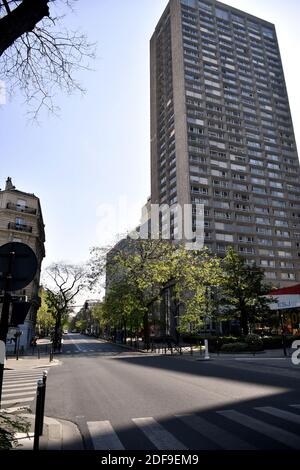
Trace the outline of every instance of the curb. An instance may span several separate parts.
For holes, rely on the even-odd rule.
[[[84,450],[83,439],[78,427],[75,423],[69,421],[45,416],[44,419],[44,427],[43,434],[40,438],[39,443],[39,450],[51,450],[55,451],[60,450]],[[33,432],[35,421],[35,414],[20,414],[20,416],[28,420],[30,424],[29,436],[23,434],[18,436],[19,446],[13,450],[33,450],[34,435]]]

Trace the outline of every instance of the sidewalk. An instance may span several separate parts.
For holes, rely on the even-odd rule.
[[[44,421],[43,436],[40,436],[39,447],[40,450],[84,450],[82,437],[77,426],[71,422],[59,419],[50,418],[45,416]],[[38,369],[46,369],[63,364],[58,358],[49,363],[49,356],[41,356],[39,360],[37,356],[27,356],[23,356],[18,359],[9,357],[5,362],[5,369],[13,370],[23,372]],[[16,414],[25,418],[30,422],[29,434],[16,433],[16,437],[18,441],[18,446],[13,450],[33,450],[34,436],[35,415],[31,413],[29,407],[20,406],[15,408],[9,408],[5,410],[9,413]]]
[[[5,362],[4,369],[8,369],[20,371],[23,370],[27,370],[39,368],[43,368],[57,366],[62,364],[59,359],[54,359],[50,362],[48,356],[41,356],[39,360],[36,356],[32,356],[21,356],[17,361],[15,357],[8,357]]]
[[[40,436],[39,445],[39,450],[84,450],[82,437],[77,426],[73,422],[48,417],[44,417],[44,421],[43,436]],[[22,414],[19,415],[27,419],[30,423],[29,435],[25,434],[17,433],[18,445],[14,450],[33,450],[34,438],[34,428],[35,416],[31,414]]]

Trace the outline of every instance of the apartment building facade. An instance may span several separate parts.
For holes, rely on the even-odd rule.
[[[26,349],[35,333],[36,313],[40,305],[39,291],[40,281],[41,264],[45,254],[45,250],[44,246],[45,240],[45,233],[42,212],[39,198],[32,194],[17,190],[12,183],[11,178],[7,178],[4,190],[0,190],[0,246],[10,242],[19,242],[27,245],[35,252],[38,262],[38,269],[34,279],[28,286],[19,291],[13,292],[13,296],[22,301],[30,302],[30,308],[23,325],[19,325],[18,329],[23,332],[20,338],[20,347]],[[9,331],[8,339],[12,336],[13,331]],[[9,340],[7,347],[10,347]]]
[[[224,255],[228,246],[232,246],[244,257],[247,264],[255,263],[264,268],[267,281],[276,287],[286,287],[300,282],[300,171],[291,114],[275,26],[267,21],[213,0],[170,0],[155,30],[150,42],[151,99],[151,204],[181,204],[204,204],[205,243],[215,254]]]

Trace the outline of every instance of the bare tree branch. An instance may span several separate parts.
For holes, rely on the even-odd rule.
[[[26,104],[30,107],[30,114],[32,118],[37,118],[41,110],[45,109],[52,113],[56,113],[58,109],[54,103],[54,97],[58,89],[70,94],[76,90],[84,93],[84,89],[75,77],[77,71],[90,69],[89,61],[95,59],[95,45],[88,42],[87,37],[78,31],[67,30],[63,25],[64,15],[58,16],[52,10],[52,6],[63,4],[72,9],[72,4],[77,0],[5,0],[0,0],[0,79],[6,82],[7,88],[11,95],[18,91],[24,95]],[[10,11],[6,9],[5,2]]]

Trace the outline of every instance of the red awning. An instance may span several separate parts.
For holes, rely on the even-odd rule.
[[[279,289],[271,291],[269,294],[270,295],[276,296],[279,295],[289,295],[289,294],[293,295],[300,294],[300,284],[298,284],[293,286]]]

